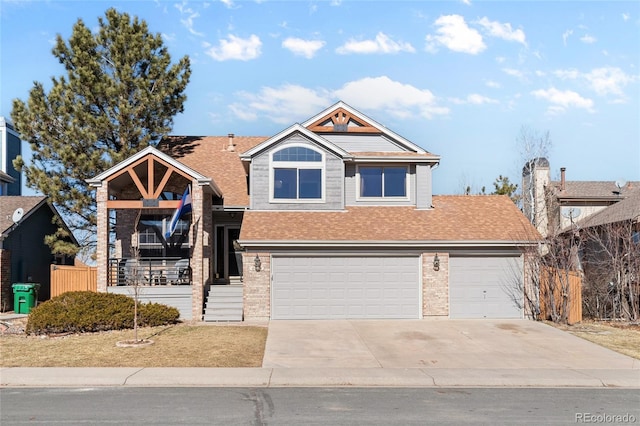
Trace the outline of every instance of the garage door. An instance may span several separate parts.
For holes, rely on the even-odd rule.
[[[419,318],[420,309],[419,272],[419,257],[373,257],[351,256],[332,257],[312,256],[310,257],[274,257],[272,261],[272,292],[271,315],[272,319],[333,319],[366,318]]]
[[[523,312],[521,307],[523,294],[516,289],[514,283],[514,276],[522,276],[522,259],[518,257],[450,257],[450,318],[523,318]],[[517,299],[519,303],[513,300]]]

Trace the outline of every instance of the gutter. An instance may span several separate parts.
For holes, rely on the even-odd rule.
[[[495,247],[510,247],[533,246],[537,245],[539,241],[535,240],[493,241],[476,241],[472,240],[458,241],[447,241],[443,240],[435,241],[424,240],[420,241],[385,240],[371,241],[345,240],[277,240],[273,241],[259,240],[239,240],[240,244],[245,247],[283,247],[287,248],[296,247],[332,247],[385,248],[393,247],[402,248],[417,248],[422,247],[437,248],[452,247],[456,248],[461,247],[484,247],[488,248]]]

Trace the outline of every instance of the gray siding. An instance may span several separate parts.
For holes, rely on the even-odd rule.
[[[349,164],[346,166],[345,185],[345,205],[357,206],[378,205],[415,205],[416,170],[414,165],[409,165],[409,177],[408,200],[388,200],[378,199],[369,201],[357,200],[356,169],[356,164]],[[405,164],[397,164],[385,163],[384,166],[401,165]],[[368,165],[376,165],[374,164],[365,164]]]
[[[420,209],[427,209],[432,207],[432,183],[431,166],[422,164],[417,164],[416,167],[416,207]]]
[[[375,152],[379,151],[384,152],[401,152],[406,151],[386,137],[382,135],[376,135],[358,134],[354,135],[342,134],[325,134],[321,136],[348,152]]]
[[[192,286],[140,286],[138,289],[138,299],[140,303],[158,303],[179,309],[181,320],[192,320]],[[133,298],[135,295],[135,288],[128,286],[120,286],[116,287],[107,287],[107,293],[123,294]]]
[[[329,152],[300,135],[296,134],[280,143],[274,145],[268,150],[253,158],[251,168],[251,209],[258,210],[339,210],[343,208],[343,184],[344,168],[342,159]],[[315,202],[275,203],[270,203],[269,185],[270,181],[269,172],[270,157],[271,153],[293,143],[308,145],[325,153],[325,186],[324,203]]]

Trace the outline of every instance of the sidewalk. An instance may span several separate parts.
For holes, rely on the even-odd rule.
[[[593,387],[640,388],[640,361],[612,351],[546,325],[529,321],[495,322],[488,321],[389,321],[275,322],[271,324],[262,368],[112,368],[0,367],[0,387],[99,387],[103,386],[152,387],[371,387]],[[8,320],[9,315],[3,314],[0,320]],[[424,346],[430,349],[428,356],[424,352]]]
[[[545,369],[399,368],[72,368],[33,368],[11,367],[0,369],[0,387],[89,387],[112,386],[143,387],[184,387],[315,387],[319,386],[334,387],[547,387],[597,387],[640,388],[640,370],[602,369]]]

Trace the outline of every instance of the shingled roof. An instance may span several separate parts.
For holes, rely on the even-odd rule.
[[[578,223],[579,227],[584,228],[604,225],[612,223],[625,221],[629,220],[638,222],[640,219],[640,190],[637,190],[623,200],[604,209],[586,218]]]
[[[23,218],[29,215],[29,213],[42,203],[46,201],[46,197],[42,196],[0,196],[0,234],[5,234],[14,224],[12,217],[17,208],[22,208],[24,213]]]
[[[401,242],[472,242],[513,244],[517,242],[533,242],[542,237],[507,196],[433,196],[434,209],[419,210],[412,206],[347,207],[344,211],[247,211],[244,216],[240,239],[245,244],[265,242],[332,242],[339,243],[396,241]]]
[[[614,181],[566,181],[564,184],[564,190],[558,190],[557,197],[561,199],[566,198],[595,199],[600,198],[613,199],[621,197],[625,197],[639,190],[640,190],[640,182],[635,181],[629,182],[620,189]],[[562,183],[558,181],[553,181],[550,183],[557,188],[561,187]]]
[[[247,181],[247,174],[238,155],[264,141],[269,137],[257,137],[233,136],[231,146],[229,136],[171,136],[166,138],[159,144],[158,149],[200,173],[211,178],[223,193],[225,207],[249,207],[249,200]]]

